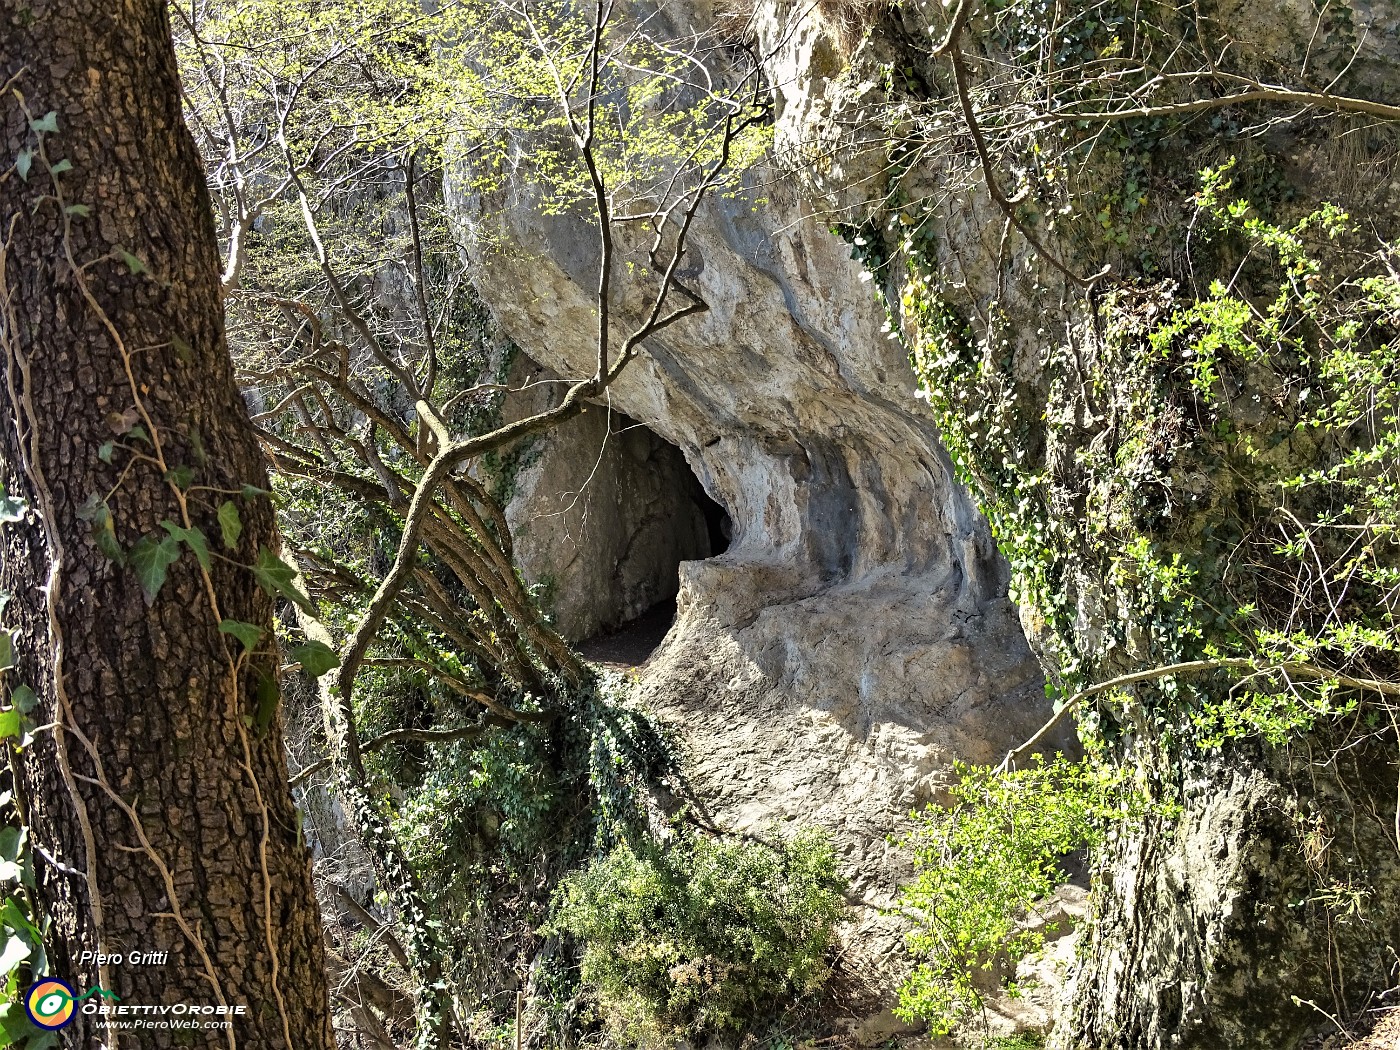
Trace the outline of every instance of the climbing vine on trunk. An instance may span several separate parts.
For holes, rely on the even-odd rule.
[[[223,327],[214,230],[196,151],[180,114],[178,79],[164,3],[0,5],[0,356],[6,408],[0,439],[7,507],[0,572],[9,663],[3,690],[24,734],[9,750],[14,788],[31,846],[47,954],[29,962],[81,990],[101,988],[131,1004],[189,1003],[223,1009],[233,1023],[213,1036],[219,1046],[333,1048],[322,939],[307,854],[289,792],[278,705],[278,655],[271,632],[272,598],[291,570],[279,560],[263,460],[233,377]],[[68,1037],[85,1046],[174,1045],[175,1032],[137,1039],[95,1014],[78,1011]],[[115,961],[138,949],[169,951],[163,966],[125,967]]]

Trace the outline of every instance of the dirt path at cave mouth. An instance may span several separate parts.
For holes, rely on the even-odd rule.
[[[596,636],[578,644],[578,652],[591,662],[613,668],[637,668],[645,665],[667,634],[675,619],[676,605],[673,599],[658,604],[641,615],[608,633]]]

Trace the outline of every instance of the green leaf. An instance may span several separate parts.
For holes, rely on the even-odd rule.
[[[17,1002],[0,1002],[0,1050],[15,1046],[18,1041],[25,1038],[29,1031],[36,1030],[28,1019],[22,1006]]]
[[[185,339],[178,335],[174,335],[171,339],[171,344],[179,359],[184,363],[189,364],[193,359],[193,351],[191,346]]]
[[[257,561],[253,567],[255,577],[264,590],[274,597],[281,596],[293,602],[304,611],[314,615],[316,611],[310,599],[295,586],[296,571],[264,547],[260,547],[258,552]]]
[[[13,706],[23,714],[27,715],[32,712],[38,703],[38,698],[33,689],[26,684],[21,683],[13,689],[11,698]]]
[[[26,149],[20,151],[16,157],[15,164],[16,171],[22,181],[27,182],[28,176],[31,169],[34,155],[32,150]]]
[[[0,523],[13,523],[22,520],[28,508],[27,503],[22,499],[10,496],[4,487],[0,485]]]
[[[0,950],[0,976],[5,976],[9,974],[30,956],[32,949],[21,937],[11,935],[7,938],[3,950]]]
[[[210,549],[206,538],[202,531],[197,528],[183,528],[167,520],[161,522],[162,526],[172,538],[185,543],[194,553],[201,567],[207,572],[211,569]]]
[[[104,499],[94,491],[79,507],[76,512],[78,519],[90,523],[95,523],[105,519],[110,519],[110,508]]]
[[[47,953],[40,933],[35,929],[32,940],[33,950],[30,963],[30,972],[35,975],[45,975],[51,973],[48,967]],[[32,863],[26,858],[23,882],[31,891],[31,897],[37,894]],[[31,1041],[26,1050],[42,1050],[48,1046],[41,1041],[37,1042]],[[58,1044],[56,1039],[51,1045],[56,1048]]]
[[[18,736],[20,732],[20,713],[14,709],[0,710],[0,740]]]
[[[105,555],[119,565],[125,565],[127,561],[127,554],[116,537],[110,516],[103,526],[94,528],[93,537],[99,549]]]
[[[245,483],[242,487],[241,493],[244,499],[252,499],[261,496],[272,496],[271,492],[253,485]]]
[[[24,835],[23,829],[9,825],[0,828],[0,859],[8,861],[18,861],[23,846]]]
[[[194,469],[188,465],[182,465],[165,471],[164,479],[183,491],[189,488],[194,478]]]
[[[14,665],[14,654],[13,633],[8,630],[0,630],[0,670],[11,669]]]
[[[260,675],[256,689],[257,708],[254,723],[259,733],[265,733],[271,723],[274,716],[279,698],[279,691],[276,679],[266,675]]]
[[[99,446],[98,455],[99,459],[104,463],[111,464],[115,445],[114,442],[109,440]]]
[[[65,173],[72,170],[72,165],[71,160],[65,158],[60,160],[50,168],[51,174],[55,176]]]
[[[39,944],[41,940],[41,935],[14,897],[6,897],[0,912],[0,925],[19,934],[33,945]]]
[[[30,121],[30,126],[32,130],[38,133],[56,133],[58,130],[57,111],[49,111],[43,117]]]
[[[149,273],[149,269],[141,259],[123,248],[118,247],[117,251],[122,260],[128,268],[130,274],[135,275],[145,273]]]
[[[298,663],[314,678],[318,678],[334,668],[340,665],[340,657],[332,648],[317,639],[289,649],[289,656]]]
[[[229,634],[236,637],[246,651],[253,651],[265,632],[262,628],[256,625],[235,620],[225,619],[219,624],[219,630],[223,633]]]
[[[231,501],[224,501],[218,509],[217,516],[225,549],[232,550],[236,549],[243,527],[238,507]]]
[[[180,552],[179,543],[172,535],[158,540],[153,534],[140,539],[131,550],[129,556],[131,564],[136,572],[148,606],[153,605],[155,599],[166,580],[169,566],[178,560]]]
[[[84,218],[90,217],[91,212],[90,206],[83,204],[75,204],[64,207],[65,214]]]

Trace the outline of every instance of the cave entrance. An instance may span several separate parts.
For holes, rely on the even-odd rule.
[[[613,496],[610,537],[598,550],[603,578],[610,578],[612,594],[602,608],[596,624],[578,644],[579,651],[591,661],[633,668],[646,662],[668,632],[675,618],[680,562],[715,557],[728,549],[732,536],[732,522],[726,509],[708,494],[679,449],[642,424],[614,413],[611,420],[608,488]]]

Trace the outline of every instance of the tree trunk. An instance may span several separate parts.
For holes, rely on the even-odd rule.
[[[34,844],[40,903],[49,920],[50,969],[82,993],[96,984],[116,992],[121,1006],[227,1008],[232,1026],[204,1032],[118,1025],[193,1021],[196,1015],[142,1011],[110,1022],[82,1011],[62,1036],[73,1047],[217,1046],[301,1050],[333,1047],[320,923],[298,814],[289,795],[277,700],[273,606],[251,568],[262,556],[264,585],[276,590],[274,518],[262,459],[234,381],[223,332],[216,241],[199,158],[185,126],[164,0],[0,0],[0,349],[3,372],[0,480],[28,505],[20,520],[0,527],[0,583],[9,598],[2,622],[14,633],[15,665],[2,678],[10,703],[21,685],[34,689],[33,742],[14,756],[19,801]],[[226,620],[263,630],[253,652],[219,626]],[[134,952],[168,952],[164,961],[132,963]]]

